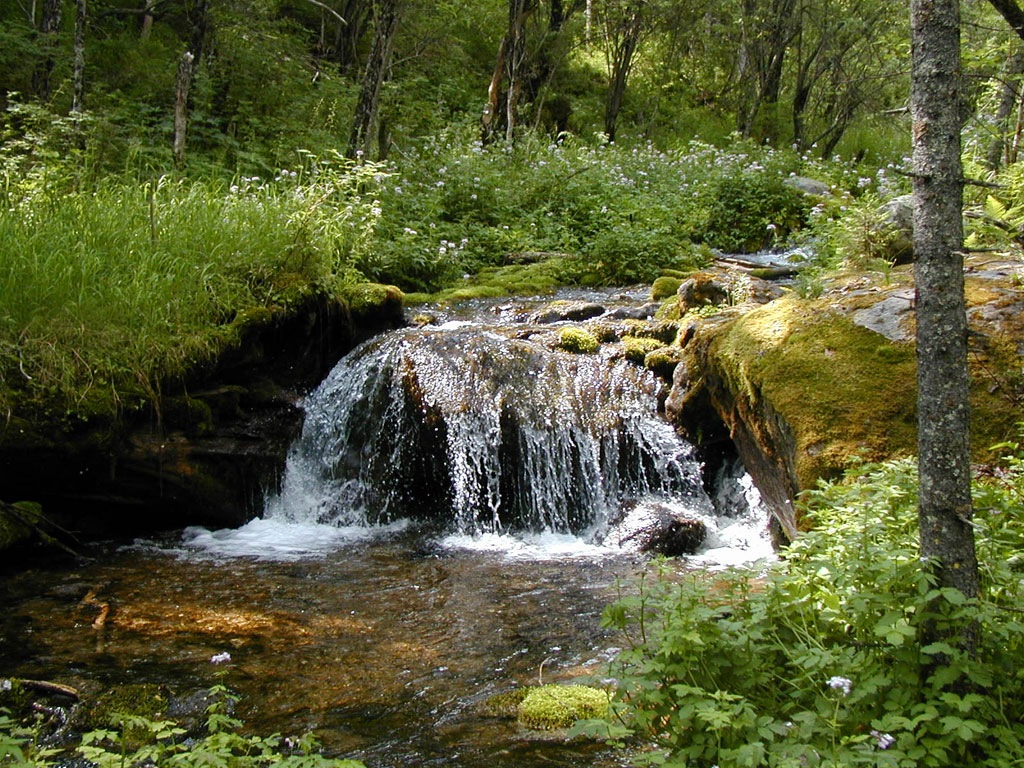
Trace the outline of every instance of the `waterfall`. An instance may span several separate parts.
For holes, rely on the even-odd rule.
[[[280,492],[267,500],[266,516],[338,525],[383,524],[406,518],[430,521],[446,531],[466,534],[541,531],[599,536],[626,506],[652,499],[684,503],[701,515],[710,513],[711,504],[703,489],[694,451],[657,412],[659,382],[648,372],[610,353],[579,355],[554,349],[548,340],[522,327],[455,322],[441,326],[399,330],[369,341],[346,356],[307,399],[305,426],[289,457]]]

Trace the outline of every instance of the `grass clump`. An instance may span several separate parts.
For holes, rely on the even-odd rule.
[[[969,765],[999,768],[1020,763],[1024,750],[1024,622],[1018,609],[1024,599],[1024,534],[1016,518],[1024,500],[1024,456],[1016,445],[1013,455],[975,482],[976,536],[984,584],[981,599],[967,599],[957,591],[937,591],[918,551],[915,462],[908,460],[856,467],[844,481],[820,486],[804,498],[815,527],[789,547],[786,557],[763,571],[675,574],[642,586],[639,594],[625,595],[605,611],[604,623],[624,632],[630,648],[621,654],[612,673],[620,680],[616,725],[603,724],[607,736],[635,735],[660,747],[649,763],[711,766],[911,766],[923,768]],[[921,629],[928,622],[977,626],[977,645],[974,655],[945,643],[921,646]]]
[[[245,178],[232,185],[165,179],[147,185],[113,180],[88,193],[40,195],[15,202],[0,211],[0,296],[0,412],[31,401],[57,403],[76,411],[117,410],[135,395],[152,395],[162,378],[180,376],[236,341],[234,322],[247,320],[256,311],[281,312],[308,299],[315,291],[332,293],[359,276],[352,270],[373,229],[373,203],[363,195],[368,170],[343,165],[312,164],[306,176],[267,182]]]

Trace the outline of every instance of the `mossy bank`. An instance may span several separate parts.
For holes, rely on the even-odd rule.
[[[259,495],[279,477],[288,445],[302,423],[297,399],[318,383],[339,358],[361,340],[381,330],[404,324],[401,292],[392,286],[362,284],[331,293],[311,292],[305,300],[287,307],[256,308],[238,315],[211,355],[176,376],[141,381],[128,378],[92,389],[76,402],[32,396],[8,378],[7,400],[12,405],[0,425],[0,500],[15,502],[27,499],[40,503],[46,518],[85,535],[126,534],[193,523],[240,524],[256,513]],[[24,534],[24,525],[11,527]]]

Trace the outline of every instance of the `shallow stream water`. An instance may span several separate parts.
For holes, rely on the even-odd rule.
[[[88,564],[22,570],[0,581],[0,675],[59,681],[90,693],[123,683],[157,683],[184,697],[222,680],[241,695],[238,714],[254,732],[293,735],[314,731],[330,755],[358,758],[372,768],[437,765],[470,768],[608,767],[628,764],[626,756],[597,745],[566,744],[553,735],[527,731],[485,706],[492,695],[535,682],[601,681],[623,638],[600,628],[600,613],[649,561],[612,539],[609,518],[625,497],[654,493],[659,504],[681,505],[708,522],[710,533],[705,549],[678,567],[710,567],[771,554],[762,513],[717,516],[701,487],[691,449],[659,425],[653,384],[646,405],[625,385],[626,406],[602,403],[601,417],[544,419],[543,408],[515,401],[537,393],[536,384],[513,380],[519,364],[499,364],[504,352],[485,347],[486,365],[461,370],[454,348],[468,345],[465,320],[458,321],[458,344],[444,343],[443,382],[467,381],[487,370],[499,370],[501,382],[473,384],[486,397],[456,397],[429,378],[435,363],[395,358],[400,350],[429,351],[411,331],[350,356],[307,403],[307,433],[296,445],[281,491],[271,495],[264,518],[234,530],[189,529],[156,541],[99,545]],[[412,471],[400,465],[415,439],[440,447],[446,459],[428,472],[455,490],[431,488],[428,499],[444,501],[448,509],[410,519],[393,509],[425,511],[421,500],[392,491]],[[592,405],[593,370],[580,387],[557,372],[584,369],[538,362],[540,393],[556,411],[569,401]],[[396,441],[388,418],[414,422],[415,408],[396,405],[400,392],[412,390],[420,399],[413,403],[443,425],[424,438],[421,425]],[[560,520],[556,514],[586,493],[591,507]],[[375,376],[393,368],[398,384],[378,392]],[[495,456],[482,456],[491,441],[518,441]],[[534,474],[507,476],[510,455]],[[526,334],[515,331],[515,348],[524,348]],[[231,661],[214,665],[210,659],[227,652]],[[738,492],[756,496],[747,479]],[[393,356],[378,364],[375,349]],[[589,489],[591,478],[612,486]],[[490,317],[504,310],[484,307]]]

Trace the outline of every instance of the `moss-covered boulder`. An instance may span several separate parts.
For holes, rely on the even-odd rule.
[[[518,704],[517,711],[518,722],[525,727],[537,730],[553,730],[570,727],[578,720],[603,718],[609,714],[609,695],[601,689],[580,685],[562,685],[552,684],[531,688]]]
[[[853,460],[877,461],[916,452],[916,369],[912,306],[906,296],[913,279],[909,269],[900,268],[887,276],[853,275],[834,278],[820,298],[804,299],[794,293],[745,313],[716,318],[702,325],[686,346],[666,408],[671,418],[687,432],[706,441],[711,433],[733,441],[787,536],[795,535],[799,525],[793,510],[794,497],[820,480],[837,478]],[[990,445],[1011,438],[1023,414],[1020,407],[1024,393],[1024,295],[1013,286],[1024,268],[1010,264],[1003,271],[968,269],[967,294],[972,334],[972,442],[977,460],[985,461]]]
[[[578,354],[591,354],[598,351],[600,343],[594,334],[583,328],[576,326],[567,326],[559,330],[557,340],[557,347],[565,351]]]

